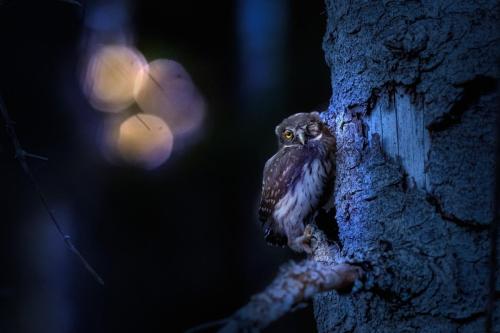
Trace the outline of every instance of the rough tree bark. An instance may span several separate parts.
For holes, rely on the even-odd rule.
[[[336,221],[344,257],[372,263],[363,291],[352,294],[339,294],[334,291],[317,295],[313,304],[319,332],[484,332],[488,293],[489,227],[493,220],[493,203],[496,117],[498,93],[498,41],[499,4],[496,0],[476,1],[435,0],[405,1],[327,0],[328,21],[324,49],[331,72],[333,95],[325,119],[334,130],[338,139],[337,182],[335,192]],[[498,306],[495,316],[498,326]],[[500,287],[497,279],[497,294]]]

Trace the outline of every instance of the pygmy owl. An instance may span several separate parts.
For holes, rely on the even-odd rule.
[[[272,245],[283,246],[288,245],[293,251],[310,253],[309,241],[304,238],[304,228],[313,221],[314,213],[325,204],[333,188],[335,139],[326,126],[320,119],[318,112],[295,114],[285,119],[276,128],[275,132],[279,141],[279,151],[267,161],[264,168],[261,200],[259,210],[259,218],[262,224],[266,241]]]

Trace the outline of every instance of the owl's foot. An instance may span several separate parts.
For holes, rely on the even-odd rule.
[[[316,227],[312,224],[309,224],[305,227],[304,232],[302,237],[303,239],[303,241],[310,245],[312,237],[313,237],[314,231]]]
[[[309,224],[305,228],[302,236],[297,237],[293,241],[288,244],[291,249],[297,252],[304,252],[308,254],[312,254],[313,252],[311,245],[311,241],[313,234],[314,228],[315,227]]]

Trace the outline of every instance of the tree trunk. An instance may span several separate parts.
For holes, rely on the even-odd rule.
[[[498,39],[499,6],[496,0],[474,1],[399,1],[327,0],[328,24],[323,46],[331,71],[333,98],[325,119],[336,134],[338,143],[335,197],[336,218],[343,255],[356,261],[366,261],[368,269],[364,289],[351,294],[340,294],[334,291],[315,296],[314,305],[319,332],[484,332],[487,311],[490,243],[489,227],[493,222],[496,117],[498,96]]]

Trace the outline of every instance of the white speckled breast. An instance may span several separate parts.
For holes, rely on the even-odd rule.
[[[291,239],[299,237],[303,234],[305,225],[308,223],[312,213],[317,209],[322,195],[324,191],[331,168],[331,164],[329,161],[321,163],[321,159],[316,158],[305,164],[302,169],[302,173],[292,190],[287,193],[277,204],[273,214],[274,219],[286,233],[290,241]]]

